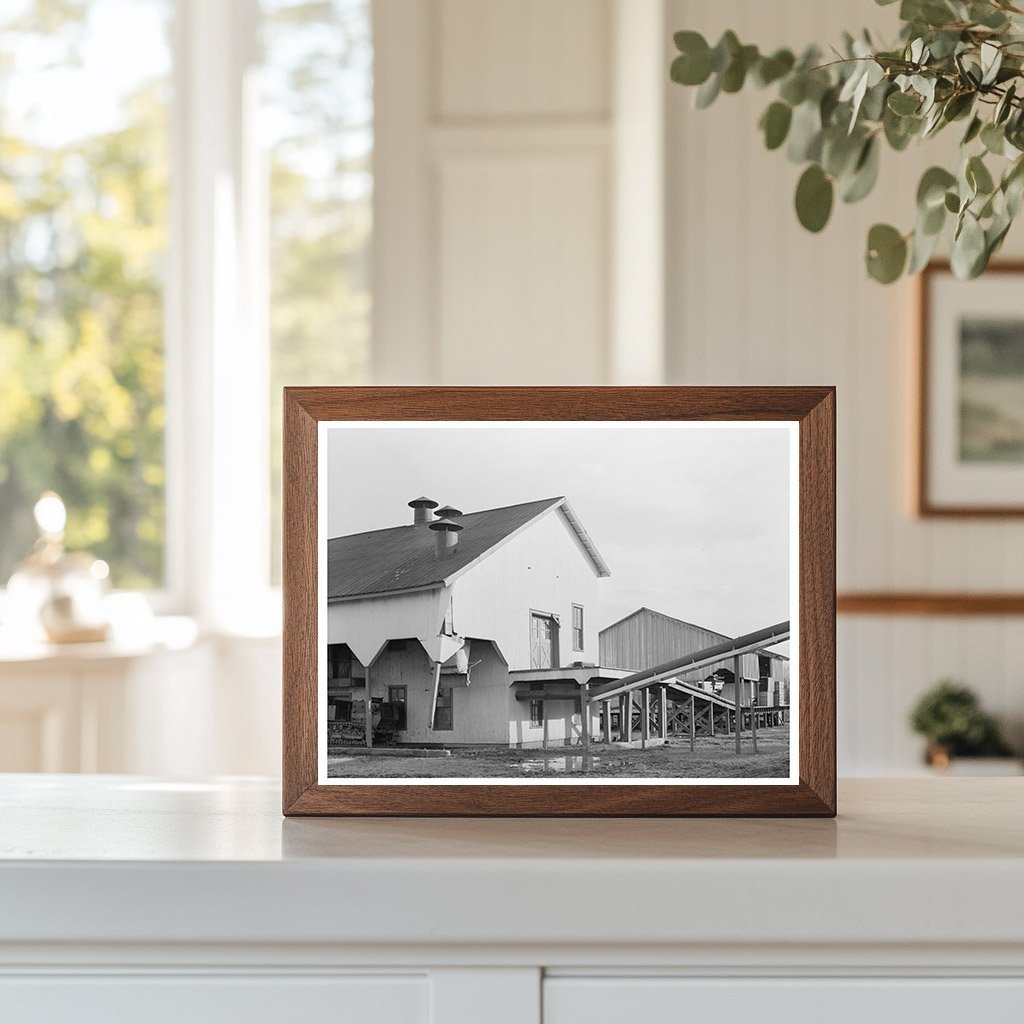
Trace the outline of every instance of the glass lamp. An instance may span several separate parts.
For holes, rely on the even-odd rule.
[[[46,639],[53,643],[80,643],[104,641],[110,632],[104,603],[109,589],[107,563],[83,552],[68,553],[64,550],[63,539],[67,516],[63,500],[53,492],[45,492],[33,508],[40,536],[31,552],[22,560],[8,583],[8,605],[12,618],[27,632],[23,639]]]

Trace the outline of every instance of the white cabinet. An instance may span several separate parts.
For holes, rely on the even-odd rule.
[[[157,622],[143,642],[56,646],[18,651],[0,647],[0,772],[77,772],[130,773],[169,776],[268,774],[280,766],[280,638],[197,637],[193,622],[169,616]]]
[[[59,977],[0,979],[0,1018],[21,1024],[50,1024],[64,1020],[82,1024],[116,1024],[139,1021],[148,1024],[287,1024],[322,1021],[332,1024],[428,1024],[428,980],[423,973],[416,976],[363,976],[307,977],[301,975],[268,977],[246,975],[218,976]]]
[[[625,1024],[750,1020],[763,1024],[1021,1024],[1024,1020],[1024,806],[1019,779],[843,780],[837,820],[607,820],[281,819],[279,786],[262,780],[29,775],[0,777],[0,1023],[257,1024],[328,1021],[335,1024]]]
[[[204,704],[198,691],[210,690],[210,645],[190,641],[177,648],[156,643],[130,649],[111,644],[79,645],[48,649],[37,655],[0,652],[0,772],[173,772],[175,753],[166,749],[171,744],[179,751],[195,743],[188,719],[199,718]]]
[[[733,977],[727,978],[655,977],[618,977],[550,977],[544,983],[544,1024],[622,1024],[626,1021],[732,1021],[746,1018],[764,1024],[953,1024],[982,1019],[987,1024],[1019,1024],[1024,1018],[1024,979],[976,978],[935,979],[818,977],[812,978]]]

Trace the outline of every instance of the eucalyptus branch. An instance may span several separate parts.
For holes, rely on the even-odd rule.
[[[809,231],[822,231],[831,216],[837,194],[846,203],[858,202],[872,191],[879,175],[879,151],[884,143],[899,152],[958,121],[964,124],[960,162],[956,168],[930,167],[922,177],[917,191],[914,227],[905,233],[883,223],[869,230],[866,257],[867,272],[882,284],[921,270],[932,257],[948,221],[953,220],[952,266],[960,277],[979,275],[1001,245],[1021,206],[1024,189],[1024,29],[1024,10],[1008,0],[901,0],[899,11],[901,26],[897,47],[879,50],[865,32],[860,39],[846,34],[843,48],[831,48],[837,59],[822,62],[820,50],[812,47],[798,58],[788,49],[766,54],[727,31],[713,47],[699,33],[683,31],[674,36],[679,54],[673,62],[670,76],[682,85],[697,87],[696,106],[706,109],[723,93],[739,92],[749,81],[777,92],[758,122],[768,150],[784,147],[790,160],[804,166],[795,193],[796,215]],[[885,7],[895,0],[876,0]]]

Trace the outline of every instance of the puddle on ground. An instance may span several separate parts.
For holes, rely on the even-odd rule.
[[[524,772],[541,771],[570,772],[569,773],[589,772],[597,768],[618,768],[625,767],[626,762],[622,760],[615,760],[593,755],[585,755],[552,754],[522,761],[519,766]]]

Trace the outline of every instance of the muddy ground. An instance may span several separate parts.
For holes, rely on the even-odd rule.
[[[328,777],[419,778],[584,778],[786,778],[789,774],[789,725],[758,731],[758,754],[753,754],[749,733],[742,737],[743,754],[735,754],[735,736],[697,737],[695,751],[691,754],[688,738],[670,738],[665,745],[642,750],[591,744],[590,764],[585,768],[580,747],[519,750],[499,748],[453,748],[446,757],[440,750],[436,756],[402,757],[379,753],[368,755],[335,754],[328,757]]]

